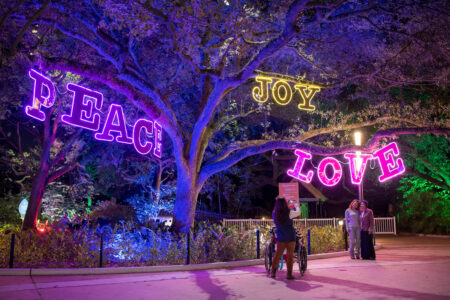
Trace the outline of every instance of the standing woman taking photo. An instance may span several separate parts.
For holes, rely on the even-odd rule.
[[[360,221],[359,200],[355,199],[351,203],[349,207],[345,212],[345,221],[346,229],[349,235],[350,240],[349,253],[351,259],[359,259],[360,257],[361,238],[360,227]]]
[[[372,210],[368,208],[368,201],[362,200],[360,205],[361,241],[361,255],[362,259],[366,259],[375,260],[376,257],[373,243],[374,221],[374,215]]]
[[[285,249],[287,249],[287,279],[291,280],[295,278],[292,276],[293,267],[294,253],[296,237],[296,233],[293,224],[292,218],[297,217],[289,212],[296,209],[295,205],[295,201],[291,201],[287,202],[285,198],[277,196],[272,216],[276,226],[277,249],[272,264],[271,275],[272,279],[276,277],[276,270]]]

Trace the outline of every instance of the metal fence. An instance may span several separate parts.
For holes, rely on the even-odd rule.
[[[256,228],[257,227],[271,226],[275,226],[272,219],[223,219],[223,227],[230,227],[234,226],[240,229],[240,231],[244,231]],[[338,218],[328,218],[326,219],[297,219],[293,220],[296,227],[327,226],[332,226],[334,227],[339,226],[339,221],[344,219]],[[375,233],[380,234],[392,234],[396,235],[396,224],[395,217],[390,217],[386,218],[375,218]]]

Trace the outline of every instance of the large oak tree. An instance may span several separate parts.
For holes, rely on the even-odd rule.
[[[178,231],[188,231],[193,222],[198,193],[208,178],[250,156],[276,149],[303,149],[317,155],[332,155],[357,150],[349,137],[351,130],[366,127],[371,136],[359,150],[372,152],[382,140],[400,135],[424,133],[449,134],[448,105],[440,99],[433,99],[425,108],[421,104],[387,103],[379,99],[389,100],[387,89],[396,86],[434,86],[445,88],[448,81],[448,58],[445,52],[448,43],[446,5],[446,1],[306,1],[176,1],[56,1],[20,1],[3,8],[0,24],[10,23],[14,38],[8,47],[9,54],[21,49],[20,41],[31,29],[46,37],[29,50],[35,58],[35,66],[43,72],[54,70],[71,72],[103,84],[126,96],[127,100],[151,118],[163,124],[165,135],[172,143],[177,175],[177,192],[174,210],[175,226]],[[276,130],[272,127],[257,135],[248,121],[257,121],[268,108],[255,106],[250,94],[258,70],[298,76],[298,80],[321,85],[323,90],[315,99],[318,103],[316,112],[299,112],[294,105],[282,112],[279,107],[271,109],[290,125],[284,130]],[[243,123],[252,134],[224,135],[219,133],[230,129],[227,125],[238,120],[245,119]]]

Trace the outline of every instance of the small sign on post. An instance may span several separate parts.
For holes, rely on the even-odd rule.
[[[292,182],[288,183],[279,183],[279,195],[280,197],[284,197],[287,201],[292,200],[296,201],[296,206],[299,207],[299,189],[298,182]]]
[[[279,183],[279,196],[285,198],[287,202],[289,208],[293,210],[290,211],[290,218],[292,219],[300,216],[301,215],[300,211],[299,194],[299,189],[298,182],[292,182],[288,183]],[[290,205],[289,202],[294,201],[294,207],[296,208],[292,208],[292,202]]]

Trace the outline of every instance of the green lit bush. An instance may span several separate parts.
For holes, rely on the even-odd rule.
[[[0,207],[1,205],[0,214],[0,225],[5,224],[11,224],[18,225],[22,223],[19,213],[18,209],[20,201],[27,196],[23,193],[13,195],[10,193],[1,198],[0,199]]]
[[[399,214],[399,222],[400,230],[415,233],[442,234],[449,234],[450,222],[450,194],[448,191],[437,195],[432,192],[426,191],[424,192],[414,192],[408,195],[402,204]]]

